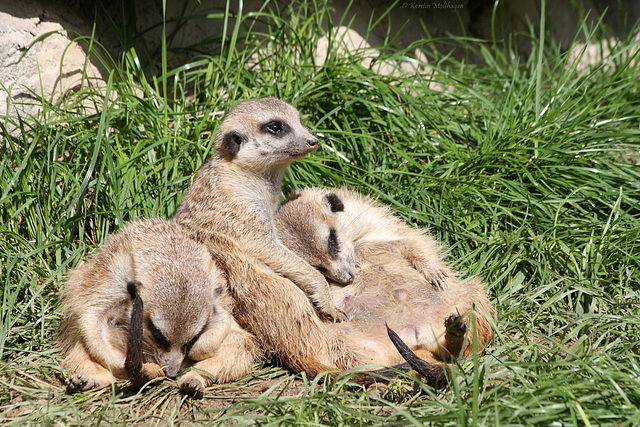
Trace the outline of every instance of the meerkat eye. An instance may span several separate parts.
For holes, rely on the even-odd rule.
[[[262,130],[270,133],[274,135],[279,135],[283,134],[287,132],[288,128],[285,124],[279,121],[271,121],[263,126]]]
[[[154,340],[158,345],[160,347],[164,350],[168,350],[170,347],[170,343],[160,330],[155,326],[151,319],[147,319],[147,326]]]
[[[333,258],[335,258],[340,250],[339,245],[336,229],[332,228],[331,227],[328,239],[328,245],[329,255]]]

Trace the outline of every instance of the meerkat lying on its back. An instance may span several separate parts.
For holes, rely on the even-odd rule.
[[[228,312],[230,302],[225,290],[225,281],[205,246],[194,241],[175,223],[159,220],[146,220],[130,224],[109,239],[108,243],[86,262],[70,272],[63,288],[63,308],[64,318],[59,339],[60,346],[65,356],[62,366],[73,373],[67,385],[69,391],[85,390],[109,384],[114,379],[131,379],[135,382],[142,383],[159,376],[175,377],[182,368],[191,366],[208,372],[219,381],[231,381],[247,373],[258,355],[257,344],[252,336],[239,328]],[[199,395],[212,380],[194,371],[189,371],[178,379],[179,386],[187,393]]]
[[[404,342],[426,362],[428,379],[432,384],[441,384],[443,371],[441,363],[459,355],[468,355],[472,349],[472,338],[468,333],[468,324],[473,307],[480,308],[487,316],[492,316],[492,309],[485,292],[483,283],[477,280],[461,282],[453,271],[443,262],[437,245],[433,239],[410,227],[370,200],[345,189],[333,190],[317,188],[307,188],[291,196],[279,209],[276,216],[278,232],[283,242],[338,284],[332,287],[333,302],[349,316],[349,321],[341,324],[344,335],[359,343],[357,350],[370,356],[368,362],[393,365],[401,362],[408,352],[400,347]],[[484,348],[493,333],[483,314],[475,312],[475,323],[471,329],[476,335],[479,346]],[[386,325],[398,332],[396,337],[391,330],[392,342],[387,338]]]
[[[389,210],[354,192],[343,189],[328,190],[321,188],[308,188],[291,196],[279,209],[276,219],[277,232],[287,234],[281,237],[287,246],[321,271],[330,279],[341,284],[348,284],[352,278],[355,259],[366,259],[370,251],[376,251],[381,248],[401,254],[436,290],[446,289],[450,281],[456,282],[455,273],[443,262],[439,246],[433,238],[419,230],[411,227],[392,214]],[[288,204],[299,198],[294,204]]]
[[[318,147],[318,141],[302,125],[299,112],[292,106],[273,97],[242,102],[232,109],[224,118],[215,136],[215,154],[200,170],[177,210],[174,220],[190,230],[195,239],[204,243],[224,270],[235,305],[234,314],[241,325],[256,336],[264,350],[274,353],[281,362],[295,371],[305,371],[311,376],[329,369],[348,369],[362,364],[359,355],[354,353],[334,322],[321,322],[307,294],[325,316],[338,320],[346,319],[345,314],[333,304],[329,294],[329,285],[323,275],[281,243],[274,224],[274,217],[279,201],[282,179],[287,168],[292,162],[305,156]]]

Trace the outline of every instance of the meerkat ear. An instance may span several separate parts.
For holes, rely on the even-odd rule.
[[[344,205],[341,199],[334,193],[328,193],[324,198],[324,202],[329,208],[332,213],[341,212],[345,211],[344,210]]]
[[[141,379],[143,360],[143,302],[138,289],[142,283],[135,281],[131,281],[127,283],[127,290],[131,297],[133,302],[129,327],[129,334],[125,362],[125,369],[132,379],[134,383],[139,383]]]
[[[301,192],[297,192],[292,194],[280,205],[284,205],[288,203],[296,200],[302,196],[302,194]]]
[[[236,131],[228,131],[223,137],[223,146],[225,150],[230,157],[234,157],[238,152],[242,144],[246,138],[242,135]]]

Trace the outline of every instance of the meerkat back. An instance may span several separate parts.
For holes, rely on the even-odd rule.
[[[252,336],[242,334],[226,309],[225,282],[206,247],[190,239],[180,226],[172,222],[159,220],[146,220],[131,224],[115,235],[86,262],[70,272],[63,288],[63,308],[64,318],[59,339],[60,346],[66,357],[61,365],[73,373],[68,383],[69,391],[84,390],[108,384],[114,379],[131,379],[137,382],[144,382],[160,375],[175,376],[182,369],[191,365],[212,370],[216,377],[238,374],[238,369],[223,361],[217,356],[231,330],[248,340],[248,346],[236,347],[236,351],[251,347]],[[190,372],[178,379],[179,385],[187,392],[198,394],[211,381],[194,372]],[[253,355],[236,355],[243,360],[245,372],[253,361]]]

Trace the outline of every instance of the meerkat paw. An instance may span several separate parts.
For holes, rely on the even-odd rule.
[[[338,307],[332,306],[325,306],[319,308],[320,312],[320,317],[326,320],[336,322],[340,322],[347,321],[348,317],[346,313]]]
[[[75,393],[90,390],[97,387],[102,385],[97,382],[91,376],[87,376],[82,374],[73,374],[66,382],[66,393]]]
[[[206,387],[206,380],[199,374],[193,371],[189,371],[178,379],[178,384],[181,390],[185,393],[195,398],[202,398]]]
[[[449,275],[445,269],[435,268],[421,268],[420,270],[423,275],[426,279],[433,287],[436,290],[441,291],[445,290],[449,288],[449,284],[448,279]]]
[[[310,295],[310,298],[319,313],[319,316],[324,320],[336,322],[342,322],[348,320],[347,314],[341,309],[335,305],[331,295],[328,290],[326,292],[317,292]]]
[[[466,334],[467,330],[467,325],[463,318],[458,314],[451,314],[445,321],[445,327],[447,331],[446,334],[451,334],[457,337],[462,337]]]
[[[446,329],[445,338],[445,346],[449,354],[445,357],[458,357],[461,353],[463,349],[465,340],[465,336],[468,329],[466,321],[458,314],[452,314],[445,319],[444,325]]]
[[[165,376],[164,372],[161,367],[157,364],[153,363],[144,363],[142,366],[141,374],[146,381],[152,380],[152,379]]]

